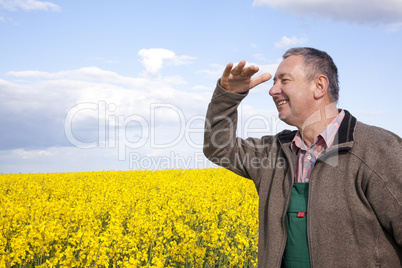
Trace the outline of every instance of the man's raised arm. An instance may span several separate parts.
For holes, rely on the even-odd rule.
[[[237,118],[237,108],[241,101],[247,94],[250,89],[270,79],[272,74],[266,73],[254,78],[251,77],[258,72],[259,68],[254,66],[245,67],[246,61],[241,61],[237,66],[233,68],[233,63],[229,63],[226,67],[220,80],[217,85],[208,108],[205,125],[204,140],[204,153],[207,158],[214,163],[234,171],[238,174],[247,177],[242,167],[238,166],[234,164],[236,157],[242,159],[246,153],[242,147],[243,139],[236,138]]]

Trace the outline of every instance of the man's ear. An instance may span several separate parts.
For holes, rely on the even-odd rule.
[[[320,75],[316,77],[315,82],[315,88],[314,95],[315,99],[319,99],[323,98],[326,94],[328,90],[329,85],[329,81],[327,77],[324,75]]]

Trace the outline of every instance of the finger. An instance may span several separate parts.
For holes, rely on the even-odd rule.
[[[251,88],[252,88],[271,79],[272,77],[273,76],[269,73],[265,73],[261,75],[256,77],[255,78],[251,80],[250,87]]]
[[[243,69],[246,64],[246,62],[247,61],[243,60],[239,62],[237,66],[234,67],[232,71],[231,70],[232,75],[239,75]]]
[[[251,77],[252,76],[259,71],[259,67],[253,66],[255,65],[252,65],[248,67],[243,69],[240,74],[240,75],[245,76]]]
[[[228,77],[230,74],[233,67],[233,63],[231,62],[229,63],[228,63],[224,70],[223,75],[222,73],[222,77]]]

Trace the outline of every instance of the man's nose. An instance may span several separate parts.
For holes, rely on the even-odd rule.
[[[280,89],[278,85],[274,84],[269,91],[269,94],[273,97],[275,95],[280,94]]]

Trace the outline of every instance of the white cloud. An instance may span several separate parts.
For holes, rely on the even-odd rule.
[[[142,83],[140,82],[144,80],[140,78],[125,77],[111,71],[104,70],[94,66],[90,66],[72,70],[62,71],[53,73],[40,71],[17,71],[19,72],[11,71],[6,74],[10,76],[23,79],[39,79],[48,80],[67,79],[71,81],[90,81],[103,82],[115,84],[121,84],[128,85]]]
[[[89,171],[114,170],[118,170],[122,169],[126,170],[130,167],[127,162],[119,161],[117,159],[117,154],[115,150],[104,148],[91,149],[91,150],[72,147],[50,147],[43,150],[29,150],[20,148],[12,150],[0,150],[0,169],[2,173],[41,173],[56,172]]]
[[[22,159],[27,159],[37,157],[45,157],[54,155],[54,153],[48,150],[30,150],[30,151],[19,148],[19,149],[12,150],[11,153]]]
[[[184,55],[180,56],[176,55],[173,51],[165,49],[159,48],[152,48],[150,49],[141,49],[138,54],[140,61],[144,66],[146,70],[146,74],[157,75],[160,70],[164,64],[173,65],[183,65],[189,63],[196,58]]]
[[[395,23],[387,25],[385,29],[387,33],[393,33],[398,32],[401,28],[402,30],[402,22],[400,23]]]
[[[53,11],[59,11],[61,10],[60,6],[57,5],[51,2],[46,2],[34,0],[0,0],[0,6],[6,9],[11,11],[15,11],[19,9],[30,11],[31,10]]]
[[[69,146],[65,130],[65,120],[69,119],[68,124],[79,141],[92,141],[98,139],[99,122],[104,122],[110,120],[111,127],[124,127],[124,133],[115,133],[119,138],[135,140],[142,137],[144,126],[135,121],[127,123],[128,118],[137,118],[146,124],[149,131],[153,119],[158,118],[157,126],[169,126],[171,132],[179,129],[183,115],[190,117],[199,114],[204,114],[210,97],[210,92],[201,92],[193,95],[189,89],[195,85],[186,86],[187,82],[181,76],[150,77],[132,77],[124,76],[118,73],[91,66],[72,70],[66,70],[58,72],[47,72],[31,70],[25,71],[11,71],[6,73],[7,79],[0,79],[0,96],[6,100],[0,107],[0,124],[8,127],[0,136],[0,149],[14,149],[23,148],[26,151],[15,151],[24,159],[33,158],[44,148],[55,146]],[[174,52],[168,59],[170,64],[183,64],[187,61],[187,57],[174,56]],[[32,153],[32,156],[24,152],[33,150],[40,150]],[[165,136],[169,137],[166,131]]]
[[[155,102],[161,102],[181,104],[184,107],[197,107],[198,97],[178,89],[179,86],[187,82],[182,78],[177,76],[169,77],[164,77],[156,80],[144,78],[126,77],[114,72],[101,69],[97,67],[85,67],[78,69],[52,73],[48,72],[32,71],[8,72],[7,75],[19,79],[15,82],[12,82],[4,80],[0,80],[4,97],[10,100],[2,106],[9,111],[20,113],[27,110],[43,110],[56,109],[52,112],[62,113],[66,112],[68,108],[78,103],[90,102],[91,103],[97,103],[104,100],[110,103],[115,103],[123,114],[131,114],[135,112],[145,116],[149,110],[149,105]]]
[[[264,5],[283,10],[303,16],[308,15],[312,15],[342,21],[358,22],[363,24],[374,25],[381,23],[389,24],[390,23],[397,23],[402,21],[402,1],[398,0],[384,0],[382,1],[374,0],[304,0],[254,0],[253,6],[260,6]]]
[[[0,171],[5,172],[45,172],[123,169],[147,167],[149,160],[158,161],[159,158],[145,158],[142,162],[134,161],[131,168],[130,153],[135,153],[134,158],[146,157],[157,148],[164,156],[173,151],[179,158],[187,154],[192,162],[196,161],[194,154],[198,154],[198,158],[203,159],[202,149],[196,148],[191,144],[202,145],[202,135],[194,132],[200,132],[202,128],[193,130],[196,122],[202,121],[212,92],[200,91],[195,93],[181,89],[185,79],[176,76],[153,79],[123,76],[117,73],[94,67],[85,67],[80,69],[57,72],[42,72],[36,71],[8,72],[8,80],[0,79],[0,96],[6,100],[0,107],[0,124],[6,127],[0,134]],[[169,167],[174,168],[183,167],[171,162]],[[196,133],[185,136],[185,130]],[[162,148],[157,147],[161,145],[169,144]],[[198,121],[191,121],[191,117],[197,119]],[[152,146],[153,142],[158,146]]]
[[[259,61],[263,62],[267,60],[263,54],[257,53],[258,54],[254,54],[253,57],[255,59],[258,61]]]
[[[221,77],[225,66],[220,64],[210,64],[211,69],[200,70],[195,73],[203,73],[207,75],[207,76],[212,78],[217,79]]]
[[[298,38],[295,36],[290,37],[284,36],[283,36],[280,41],[275,43],[274,45],[276,49],[282,49],[287,48],[292,46],[296,46],[304,44],[308,42],[308,38],[305,36]]]
[[[208,87],[201,85],[197,85],[195,86],[191,89],[197,90],[198,92],[198,90],[202,91],[205,90],[209,91],[214,90],[210,87]]]

